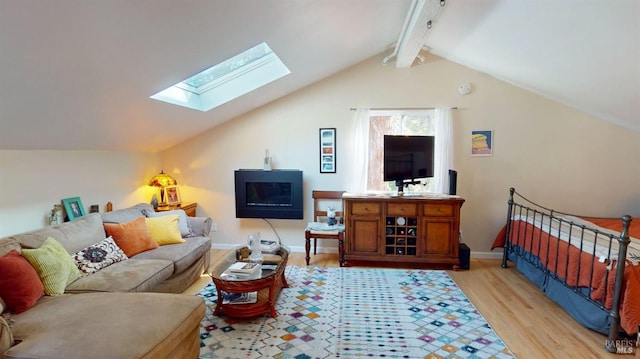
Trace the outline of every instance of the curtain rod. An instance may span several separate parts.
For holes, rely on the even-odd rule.
[[[433,110],[437,108],[435,107],[424,107],[422,108],[368,108],[369,110],[378,111],[391,111],[416,110]],[[353,107],[349,109],[351,110],[349,111],[355,111],[358,109]],[[450,109],[455,110],[459,109],[457,108],[459,107],[453,107]]]

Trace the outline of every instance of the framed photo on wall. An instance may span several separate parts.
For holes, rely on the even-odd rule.
[[[320,155],[320,173],[336,173],[336,128],[320,128],[319,133]]]
[[[471,156],[492,156],[493,152],[493,141],[494,139],[492,130],[474,130],[471,134]]]
[[[74,197],[68,198],[62,200],[63,205],[69,221],[72,221],[78,218],[86,215],[85,210],[79,197]]]

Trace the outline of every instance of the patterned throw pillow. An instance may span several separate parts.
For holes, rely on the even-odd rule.
[[[92,274],[115,263],[128,259],[126,255],[122,250],[115,242],[111,236],[94,245],[85,248],[76,253],[72,257],[77,265],[79,270],[85,275]]]

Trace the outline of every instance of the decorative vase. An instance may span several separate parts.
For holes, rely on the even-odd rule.
[[[250,252],[249,258],[249,262],[254,263],[262,264],[264,258],[261,250],[260,237],[260,232],[253,232],[248,237],[248,245]]]

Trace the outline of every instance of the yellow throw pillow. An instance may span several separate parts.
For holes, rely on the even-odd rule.
[[[53,238],[49,236],[38,249],[22,249],[22,256],[27,259],[37,272],[44,286],[44,290],[47,295],[56,295],[63,294],[67,285],[81,277],[81,273],[77,267],[71,256],[61,244]]]
[[[178,224],[179,220],[179,215],[170,215],[168,216],[145,218],[147,228],[155,242],[159,245],[181,243],[185,242],[180,233]]]

